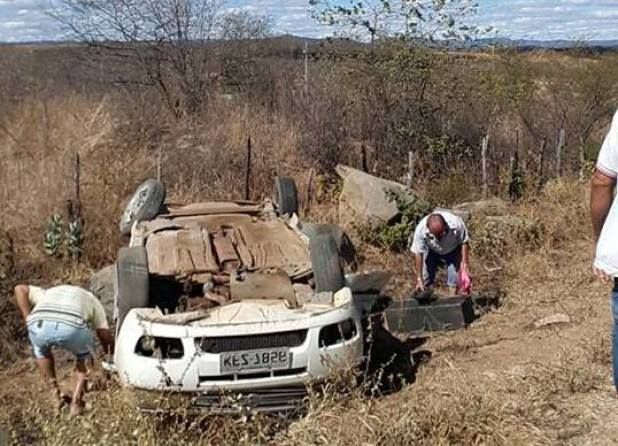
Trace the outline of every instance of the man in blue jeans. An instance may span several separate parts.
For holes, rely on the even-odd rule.
[[[436,273],[439,266],[445,265],[447,269],[447,285],[449,289],[449,294],[453,295],[457,292],[459,271],[463,270],[469,275],[469,236],[467,228],[462,218],[448,211],[437,211],[423,218],[418,224],[412,237],[410,249],[415,258],[415,272],[417,277],[415,289],[420,292],[434,285]]]
[[[16,285],[15,290],[15,302],[27,326],[34,354],[43,378],[51,384],[60,407],[70,399],[70,415],[79,415],[83,410],[83,398],[87,382],[87,373],[86,362],[92,359],[94,351],[94,339],[91,328],[95,330],[104,350],[108,353],[113,353],[114,341],[106,319],[103,306],[94,294],[75,286],[63,285],[45,289],[30,285]],[[76,385],[71,399],[62,393],[57,382],[52,347],[60,348],[73,354],[76,359]]]
[[[607,135],[600,150],[591,183],[590,207],[596,247],[596,253],[592,272],[604,283],[613,285],[613,289],[611,301],[613,318],[612,350],[613,372],[614,383],[618,391],[618,198],[615,198],[616,182],[618,175],[618,111],[614,117]]]

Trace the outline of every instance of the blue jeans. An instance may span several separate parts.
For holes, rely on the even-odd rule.
[[[29,336],[33,349],[34,356],[38,359],[51,357],[51,347],[59,347],[72,353],[79,359],[87,359],[94,350],[94,341],[92,333],[87,326],[79,327],[61,322],[46,320],[36,320],[28,323],[28,330]]]
[[[462,258],[462,249],[461,246],[449,253],[441,255],[431,251],[426,254],[423,275],[425,287],[433,286],[438,268],[442,265],[445,265],[447,269],[447,287],[457,287],[458,283],[458,271],[459,271]]]
[[[614,371],[614,385],[616,386],[616,390],[618,390],[618,284],[614,287],[614,291],[612,293],[612,314],[614,317],[614,327],[612,331],[612,363]]]

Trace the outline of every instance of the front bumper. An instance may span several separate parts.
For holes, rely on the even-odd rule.
[[[296,323],[294,330],[306,330],[306,336],[301,345],[290,347],[291,359],[289,368],[277,370],[255,370],[231,373],[225,373],[220,370],[220,354],[203,352],[195,341],[200,338],[234,336],[239,330],[233,326],[198,327],[187,325],[175,325],[147,322],[140,319],[134,310],[127,315],[119,334],[116,346],[115,362],[120,379],[125,386],[136,389],[180,393],[190,393],[210,397],[229,391],[252,395],[258,390],[270,392],[270,400],[278,389],[286,392],[291,388],[303,387],[308,383],[325,378],[335,369],[358,364],[362,360],[363,345],[360,315],[354,306],[350,305],[308,318],[304,321]],[[181,359],[161,359],[141,356],[135,353],[136,343],[142,335],[180,338],[185,353]],[[356,327],[356,334],[349,339],[326,347],[319,347],[320,328],[351,319]],[[259,336],[271,333],[278,333],[277,323],[244,325],[241,332],[245,336]]]

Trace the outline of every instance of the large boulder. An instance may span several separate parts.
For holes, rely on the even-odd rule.
[[[402,184],[376,177],[356,169],[342,165],[338,165],[336,171],[344,181],[339,201],[339,223],[345,227],[352,227],[365,224],[373,226],[383,223],[388,224],[397,218],[400,214],[398,207],[389,197],[389,191],[397,193],[408,193],[406,187]]]
[[[508,214],[509,212],[508,204],[504,201],[495,197],[488,199],[463,203],[453,206],[452,211],[455,214],[461,216],[467,223],[473,215],[492,216],[503,216]]]

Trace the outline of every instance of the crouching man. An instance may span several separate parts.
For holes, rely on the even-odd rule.
[[[44,380],[53,386],[54,395],[57,399],[60,407],[70,401],[70,415],[80,415],[83,411],[84,405],[83,398],[87,383],[87,363],[92,364],[95,345],[91,327],[95,331],[106,353],[113,353],[114,341],[107,322],[103,306],[93,294],[79,287],[67,285],[63,285],[45,289],[29,285],[16,285],[15,290],[15,301],[27,327],[34,354]],[[56,379],[54,360],[51,347],[61,348],[73,354],[76,359],[76,383],[72,398],[63,394]]]
[[[449,294],[453,295],[457,293],[459,272],[462,270],[469,274],[469,235],[465,224],[461,218],[448,211],[437,211],[421,219],[412,237],[410,249],[414,255],[415,261],[416,284],[415,289],[420,292],[434,285],[435,277],[439,266],[444,265],[447,269],[447,285],[449,289]]]

